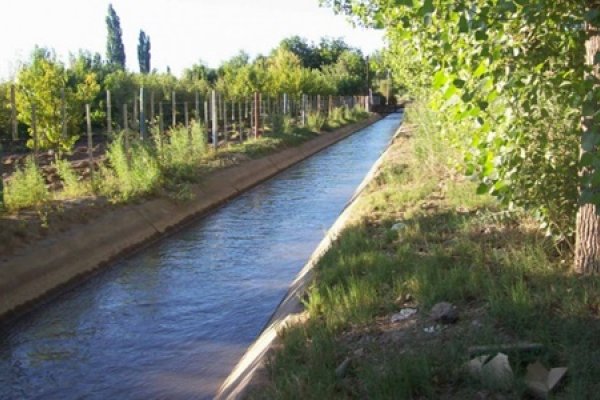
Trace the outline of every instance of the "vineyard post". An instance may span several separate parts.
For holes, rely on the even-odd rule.
[[[216,151],[218,144],[217,120],[217,108],[216,91],[212,89],[211,98],[211,107],[212,129],[212,133],[213,147]]]
[[[188,101],[184,102],[184,120],[185,128],[189,130],[189,116]]]
[[[37,124],[36,111],[36,107],[35,103],[32,102],[31,107],[31,120],[32,124],[31,126],[33,135],[34,143],[34,162],[37,166],[38,160],[38,154],[39,146],[38,139]]]
[[[208,129],[209,121],[208,104],[208,100],[205,100],[204,103],[204,117],[205,125],[206,129]]]
[[[223,133],[224,141],[227,142],[228,140],[228,123],[227,110],[227,106],[226,108],[227,103],[223,96],[222,95],[221,104],[222,109],[223,127]]]
[[[172,127],[175,127],[177,123],[176,112],[176,92],[174,91],[172,91]]]
[[[128,107],[126,102],[124,105],[123,103],[123,123],[124,121],[123,135],[125,150],[128,165],[130,165],[129,139],[129,135],[128,114]]]
[[[94,187],[94,166],[93,151],[92,130],[91,121],[90,104],[86,104],[86,116],[87,128],[88,150],[88,156],[90,172],[90,176],[92,188]]]
[[[11,104],[11,118],[12,134],[12,138],[14,141],[18,140],[18,124],[17,120],[16,99],[16,91],[15,86],[13,83],[11,86],[11,100],[10,98]]]
[[[243,128],[242,103],[240,102],[238,102],[238,111],[239,131],[239,138],[241,144],[243,141]]]
[[[260,111],[260,97],[258,92],[255,92],[254,95],[254,119],[254,129],[253,133],[255,140],[258,136],[259,125]]]
[[[111,94],[110,90],[106,90],[106,105],[107,125],[107,132],[109,136],[112,132],[112,111],[111,98]]]
[[[138,125],[138,94],[134,93],[133,105],[132,110],[132,119],[131,126],[133,127],[134,131]]]
[[[139,107],[140,112],[139,119],[140,131],[141,141],[145,141],[147,136],[146,133],[145,115],[144,102],[144,89],[142,86],[140,89],[139,102],[140,100]]]
[[[59,159],[61,156],[60,141],[65,140],[67,137],[67,125],[66,104],[65,91],[64,87],[62,88],[61,89],[61,126],[62,130],[61,135],[59,139],[59,146],[58,153]]]
[[[161,102],[159,102],[159,135],[162,139],[162,135],[164,131],[164,118],[163,103]]]
[[[306,109],[307,97],[304,93],[302,96],[302,107],[301,111],[302,121],[302,127],[306,127]]]
[[[195,95],[195,120],[197,124],[200,124],[200,101],[199,94],[196,90]]]
[[[150,111],[149,120],[152,128],[153,125],[154,127],[155,113],[155,95],[154,91],[151,91],[150,94]]]

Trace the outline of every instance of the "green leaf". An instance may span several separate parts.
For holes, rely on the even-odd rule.
[[[488,193],[489,189],[488,185],[481,183],[477,188],[476,193],[480,195]]]
[[[466,82],[465,80],[460,79],[456,79],[453,81],[453,85],[458,88],[463,88],[465,86]]]
[[[435,89],[439,89],[446,84],[448,80],[448,76],[446,75],[444,71],[440,70],[434,74],[433,84],[433,88]]]
[[[469,27],[468,22],[465,16],[463,15],[461,15],[459,22],[459,32],[461,33],[465,33],[469,31]]]

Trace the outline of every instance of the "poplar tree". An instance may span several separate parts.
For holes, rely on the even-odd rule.
[[[107,40],[107,60],[110,65],[115,65],[124,70],[126,60],[125,51],[122,39],[122,32],[119,18],[111,4],[109,4],[108,13],[106,20],[108,33]]]
[[[151,50],[150,37],[142,30],[140,30],[138,44],[138,58],[140,73],[144,74],[148,74],[151,69],[151,59],[150,48]]]

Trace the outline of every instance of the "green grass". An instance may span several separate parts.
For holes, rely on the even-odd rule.
[[[352,398],[387,399],[470,399],[487,386],[467,375],[463,366],[469,359],[468,346],[526,341],[543,343],[545,350],[538,354],[509,354],[516,379],[513,386],[502,394],[507,398],[521,398],[525,391],[523,376],[527,363],[539,358],[547,367],[568,366],[569,378],[553,398],[562,399],[597,398],[600,382],[600,277],[577,277],[568,269],[570,261],[556,251],[553,242],[536,229],[536,225],[524,212],[506,213],[491,197],[474,195],[474,185],[455,174],[448,159],[454,158],[450,147],[425,141],[444,139],[431,132],[420,138],[418,128],[411,139],[397,142],[383,169],[362,198],[356,218],[316,266],[316,278],[304,301],[310,319],[305,323],[282,332],[283,347],[269,363],[269,383],[253,394],[253,398],[292,399]],[[434,335],[424,333],[422,329],[433,324],[426,317],[431,307],[439,301],[451,301],[460,310],[461,320]],[[390,316],[407,304],[399,299],[410,299],[407,303],[419,309],[414,325],[393,326],[389,322]],[[335,377],[335,369],[347,356],[353,359],[345,377]],[[398,222],[405,225],[398,231],[390,229]]]
[[[42,205],[50,199],[50,195],[41,173],[32,158],[28,158],[25,164],[24,168],[20,168],[13,174],[11,178],[6,184],[4,190],[4,206],[10,213],[21,209],[34,207],[36,208]]]

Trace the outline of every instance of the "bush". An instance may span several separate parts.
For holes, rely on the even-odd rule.
[[[162,176],[156,155],[148,144],[137,141],[133,141],[130,146],[129,152],[127,152],[124,143],[125,133],[121,133],[117,137],[109,146],[107,152],[107,158],[111,168],[106,167],[102,168],[101,173],[102,179],[101,190],[104,194],[118,201],[126,201],[132,198],[151,193],[160,185]]]
[[[310,130],[316,132],[320,132],[323,128],[325,124],[326,120],[325,116],[319,112],[315,112],[317,113],[309,113],[307,117],[307,125]]]
[[[43,177],[39,169],[32,158],[28,158],[23,169],[19,169],[13,174],[12,178],[8,181],[4,190],[4,203],[6,208],[10,211],[14,211],[25,208],[32,207],[38,207],[47,202],[50,196]]]
[[[196,173],[196,169],[205,155],[207,150],[207,140],[205,130],[202,125],[193,122],[189,130],[184,127],[178,127],[170,131],[168,139],[160,138],[157,131],[154,132],[155,140],[159,155],[160,164],[167,177],[176,181],[187,180],[194,180]]]
[[[63,182],[63,189],[62,193],[64,197],[69,198],[74,198],[83,196],[90,193],[90,186],[85,183],[80,181],[78,176],[73,170],[70,163],[66,160],[59,160],[55,163],[57,170],[58,174]]]

